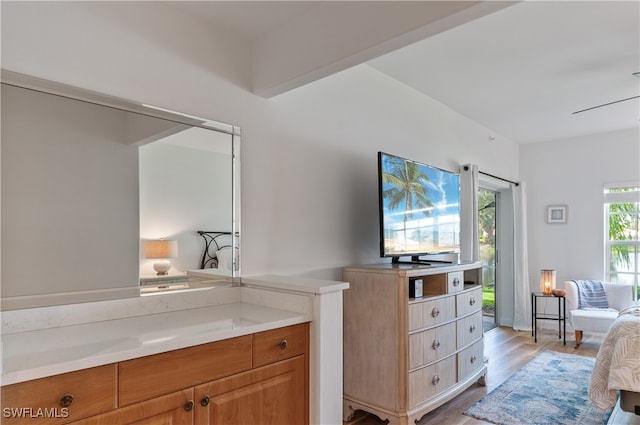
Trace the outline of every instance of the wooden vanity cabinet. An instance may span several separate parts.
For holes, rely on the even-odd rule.
[[[343,280],[351,284],[344,294],[344,377],[343,416],[348,421],[356,410],[364,410],[374,414],[393,425],[413,424],[427,413],[448,401],[476,382],[484,383],[486,371],[483,360],[481,265],[477,263],[433,267],[407,264],[390,264],[346,267],[343,271]],[[410,298],[410,287],[415,280],[422,280],[422,297]]]
[[[37,418],[32,421],[2,419],[5,424],[19,423],[91,425],[111,424],[116,425],[182,425],[233,424],[296,425],[309,423],[308,393],[309,347],[309,322],[134,359],[99,367],[2,387],[3,407],[23,406],[28,397],[52,393],[52,400],[33,399],[36,406],[46,406],[57,401],[58,395],[73,387],[76,400],[64,418],[47,419]],[[70,388],[68,382],[77,383]]]

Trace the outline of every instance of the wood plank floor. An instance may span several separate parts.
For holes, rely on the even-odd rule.
[[[572,333],[567,332],[567,343],[565,347],[555,331],[539,329],[538,334],[538,343],[534,342],[530,332],[522,331],[516,331],[510,328],[498,327],[485,333],[485,356],[487,360],[487,383],[486,387],[475,384],[455,398],[437,409],[424,416],[417,424],[470,425],[489,424],[483,421],[463,415],[464,411],[489,392],[498,386],[542,351],[549,350],[592,357],[596,357],[602,341],[602,336],[585,334],[581,346],[575,350],[575,341]],[[358,410],[353,418],[343,425],[381,425],[385,423],[375,416]]]

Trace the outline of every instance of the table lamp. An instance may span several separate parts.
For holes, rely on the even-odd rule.
[[[159,276],[163,275],[167,275],[171,267],[171,263],[168,259],[177,257],[177,240],[170,240],[160,239],[158,240],[147,240],[144,245],[145,251],[145,258],[150,259],[157,259],[153,264],[153,268]]]
[[[553,290],[555,289],[556,281],[556,270],[541,270],[540,275],[540,286],[541,290],[544,295],[551,295]]]

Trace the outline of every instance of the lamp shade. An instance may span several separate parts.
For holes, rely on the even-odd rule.
[[[145,258],[152,259],[156,259],[173,258],[177,256],[177,240],[170,240],[160,239],[158,240],[149,240],[145,241],[144,248],[144,252]]]
[[[540,275],[540,289],[544,295],[551,295],[553,290],[556,284],[556,270],[541,270]]]

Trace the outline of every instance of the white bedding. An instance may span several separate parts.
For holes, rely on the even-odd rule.
[[[640,392],[640,303],[620,311],[620,314],[609,330],[602,344],[597,356],[589,387],[589,396],[593,403],[600,408],[605,409],[615,405],[617,398],[617,390],[623,390]]]

